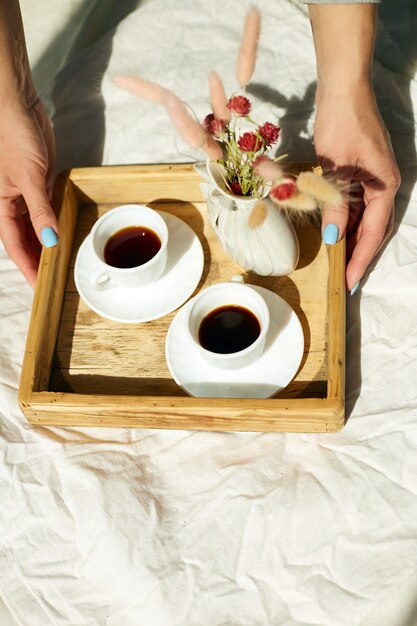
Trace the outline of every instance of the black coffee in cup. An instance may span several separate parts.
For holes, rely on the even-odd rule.
[[[261,330],[260,323],[256,315],[246,308],[238,305],[224,305],[210,311],[203,319],[199,327],[198,335],[198,339],[201,346],[209,351],[221,354],[227,354],[243,350],[251,345],[259,337]]]
[[[125,269],[139,266],[148,262],[157,254],[161,247],[161,241],[159,237],[152,229],[142,226],[130,226],[121,229],[113,234],[108,240],[104,249],[104,259],[107,264],[117,268],[121,268]]]

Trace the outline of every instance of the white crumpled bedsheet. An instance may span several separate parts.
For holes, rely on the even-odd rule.
[[[404,181],[397,203],[396,234],[354,298],[348,298],[347,349],[347,425],[339,434],[266,434],[175,431],[35,428],[27,424],[17,405],[17,391],[33,293],[0,248],[0,625],[5,626],[175,626],[414,626],[417,622],[417,332],[417,214],[415,122],[417,108],[416,63],[417,14],[411,0],[399,0],[394,7],[382,4],[374,76],[382,113],[391,132]],[[201,118],[208,111],[207,72],[213,67],[223,76],[228,93],[235,89],[234,64],[247,0],[150,0],[140,3],[67,1],[59,14],[57,4],[44,0],[36,7],[27,0],[22,2],[29,45],[39,54],[33,71],[54,119],[58,145],[58,168],[83,165],[188,161],[200,158],[175,137],[163,111],[113,87],[111,76],[117,72],[134,72],[173,88]],[[264,16],[259,58],[250,93],[256,118],[280,122],[283,129],[280,150],[293,159],[311,159],[315,64],[310,28],[305,8],[295,2],[257,0]],[[51,42],[42,49],[41,22]],[[47,72],[62,71],[49,83]],[[111,31],[124,12],[127,16]]]

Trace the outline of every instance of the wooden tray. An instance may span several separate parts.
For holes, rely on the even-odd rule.
[[[121,324],[101,318],[85,306],[74,287],[73,269],[77,250],[98,217],[114,206],[127,203],[143,203],[179,216],[191,225],[201,240],[204,249],[206,264],[198,289],[243,272],[224,252],[206,218],[206,207],[199,188],[200,179],[191,165],[124,166],[74,169],[59,176],[55,186],[53,202],[59,218],[60,246],[43,250],[27,340],[19,391],[19,403],[28,421],[33,424],[68,426],[99,426],[252,431],[327,432],[339,430],[344,424],[345,315],[344,242],[328,247],[322,245],[319,228],[309,225],[297,228],[302,257],[297,268],[289,277],[260,277],[253,274],[246,277],[247,281],[272,289],[289,302],[299,316],[305,335],[305,351],[299,371],[289,386],[272,399],[210,399],[188,397],[171,378],[164,356],[165,336],[175,312],[156,321],[133,325]]]

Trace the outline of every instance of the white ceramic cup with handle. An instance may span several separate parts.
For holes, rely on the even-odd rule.
[[[185,315],[185,330],[194,347],[207,362],[215,367],[227,370],[233,370],[242,368],[252,364],[260,357],[264,349],[266,338],[270,323],[270,315],[268,307],[264,299],[259,292],[249,285],[235,281],[215,284],[203,290],[194,298]],[[231,311],[235,307],[246,310],[250,315],[255,317],[259,325],[259,333],[255,339],[244,348],[231,352],[218,352],[203,346],[201,336],[201,325],[207,316],[215,314],[221,309]],[[232,330],[242,335],[243,330]],[[220,332],[227,334],[227,329]]]
[[[129,204],[120,206],[110,210],[100,217],[94,225],[89,236],[91,245],[92,258],[91,271],[89,278],[90,285],[99,292],[117,287],[125,287],[134,288],[148,285],[158,280],[165,270],[167,258],[168,230],[165,220],[156,211],[144,205]],[[160,240],[160,247],[154,256],[144,263],[131,267],[126,268],[116,267],[107,263],[104,254],[105,248],[110,238],[123,229],[137,226],[146,228],[154,232]]]

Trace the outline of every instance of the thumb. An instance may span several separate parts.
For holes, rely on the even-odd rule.
[[[50,204],[46,188],[46,182],[44,177],[37,177],[36,179],[32,178],[27,182],[21,184],[21,192],[26,203],[34,230],[40,242],[46,247],[51,247],[56,245],[59,239],[58,234],[58,223],[54,212]]]
[[[325,204],[322,215],[322,239],[325,244],[335,244],[345,236],[349,215],[349,203],[347,195],[344,193],[343,202],[340,206],[335,206],[328,203]]]

